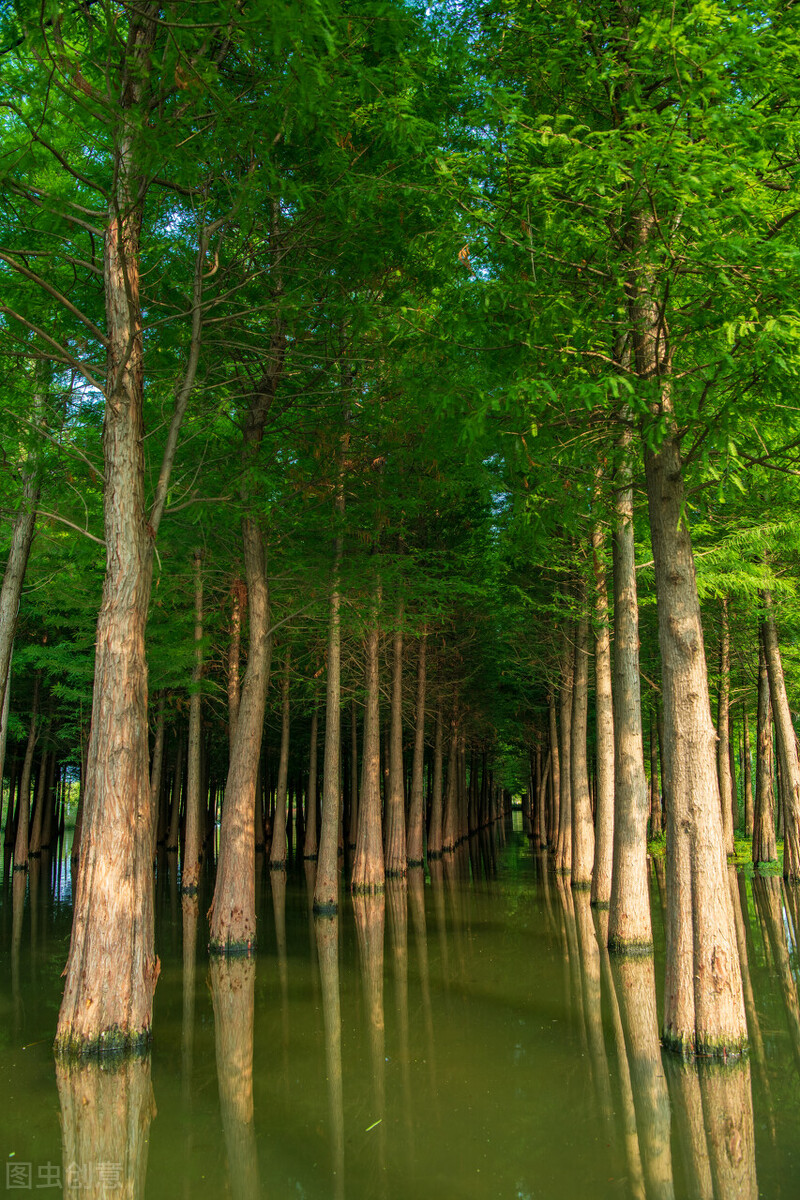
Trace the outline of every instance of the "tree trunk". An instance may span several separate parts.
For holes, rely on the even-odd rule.
[[[172,789],[172,800],[170,812],[170,821],[166,848],[168,852],[178,853],[179,836],[181,797],[183,789],[183,771],[185,752],[185,739],[181,730],[176,737],[176,745]]]
[[[749,722],[746,702],[742,703],[742,746],[743,768],[744,814],[745,836],[749,838],[753,837],[754,823],[751,749],[749,731]]]
[[[406,841],[402,718],[402,686],[403,640],[402,632],[403,604],[401,599],[398,604],[393,642],[393,662],[390,716],[389,757],[389,782],[386,803],[385,869],[389,877],[406,877]]]
[[[659,782],[658,722],[656,700],[651,710],[650,723],[650,827],[651,837],[655,838],[660,836],[663,831],[661,797]]]
[[[556,869],[563,874],[568,874],[571,870],[572,847],[571,762],[571,722],[574,667],[574,651],[571,626],[565,623],[563,635],[560,701],[560,783],[558,840],[556,852]]]
[[[202,550],[196,549],[194,553],[194,625],[195,661],[192,676],[192,691],[190,699],[187,764],[186,819],[185,844],[181,880],[181,892],[187,895],[195,895],[198,889],[203,838],[203,813],[201,797],[202,771],[202,742],[201,738],[202,704],[201,686],[203,669],[202,639],[203,635],[203,605]]]
[[[685,522],[682,462],[667,387],[662,388],[663,410],[670,426],[658,452],[644,444],[650,525],[654,559],[664,702],[664,749],[668,782],[666,956],[664,1043],[682,1053],[725,1057],[739,1053],[747,1044],[743,993],[730,898],[715,757],[716,739],[711,717],[702,629],[690,535]],[[652,321],[657,326],[662,318],[654,314]]]
[[[455,849],[458,839],[458,759],[459,737],[458,727],[454,716],[451,721],[451,732],[442,824],[442,852],[451,852]]]
[[[576,624],[575,662],[571,727],[571,777],[572,833],[571,880],[572,888],[591,888],[595,844],[587,766],[588,680],[588,617],[581,615]]]
[[[614,748],[613,705],[607,584],[604,557],[604,529],[599,521],[593,529],[592,540],[595,581],[595,701],[597,748],[597,795],[595,829],[595,850],[591,900],[594,905],[605,907],[610,903],[613,856],[614,794]]]
[[[426,648],[427,634],[424,628],[420,637],[417,669],[415,731],[408,827],[407,855],[409,868],[424,865],[423,825],[424,821],[424,801],[423,784],[425,721],[426,675]]]
[[[763,631],[759,633],[759,645],[757,736],[756,765],[756,791],[752,851],[753,866],[777,860],[777,848],[775,832],[775,811],[772,722],[772,716],[769,686],[763,640]]]
[[[223,961],[216,959],[210,963],[209,979],[214,1015],[214,1035],[220,1105],[227,1155],[231,1200],[252,1200],[260,1191],[253,1099],[253,1064],[255,963],[251,961]]]
[[[30,832],[29,845],[29,857],[40,858],[42,847],[42,837],[44,825],[44,813],[48,798],[47,786],[50,767],[51,751],[45,746],[42,751],[36,787],[36,798]],[[44,742],[48,741],[52,721],[48,720],[44,732]],[[52,711],[52,699],[49,710]]]
[[[241,635],[242,616],[247,600],[247,591],[245,585],[240,579],[235,579],[231,589],[232,605],[227,675],[229,754],[233,751],[241,698],[240,669]]]
[[[364,723],[362,771],[358,836],[352,874],[352,891],[358,893],[383,892],[385,879],[381,827],[380,762],[379,612],[381,599],[381,587],[377,585],[373,601],[371,621],[365,644],[365,674],[366,696]]]
[[[164,753],[165,725],[165,697],[163,689],[159,694],[155,737],[150,776],[150,788],[152,807],[152,843],[151,858],[155,860],[158,829],[158,824],[161,807],[160,802]]]
[[[435,721],[432,792],[431,797],[431,811],[428,836],[428,859],[441,858],[442,850],[443,815],[442,808],[443,744],[443,735],[441,705],[441,701],[437,701]]]
[[[36,742],[40,683],[40,672],[37,671],[35,678],[30,727],[18,790],[16,829],[14,856],[14,871],[28,870],[29,821],[30,813],[30,789],[34,752]]]
[[[560,760],[555,698],[552,690],[548,690],[548,705],[550,752],[551,771],[550,776],[550,794],[551,802],[549,810],[549,821],[547,833],[548,845],[554,854],[557,854],[557,841],[560,824]]]
[[[613,678],[613,709],[615,756],[615,805],[612,885],[609,919],[609,949],[622,954],[652,952],[652,938],[647,861],[648,796],[644,769],[639,660],[639,633],[632,477],[632,431],[629,424],[630,414],[626,408],[622,415],[625,422],[620,440],[621,461],[618,468],[613,545],[614,631]]]
[[[727,854],[734,854],[734,833],[731,802],[732,786],[729,749],[730,743],[730,642],[727,598],[723,598],[721,606],[720,651],[720,667],[717,732],[718,737],[717,748],[718,774],[725,850]]]
[[[784,827],[784,848],[783,873],[785,880],[800,881],[800,764],[795,733],[789,707],[774,616],[771,592],[766,588],[762,594],[764,617],[762,628],[766,663],[773,717],[775,724],[783,787]]]
[[[290,651],[287,646],[281,691],[282,705],[282,721],[275,812],[270,850],[269,866],[271,870],[285,870],[287,865],[287,793],[290,729],[289,680],[290,666]]]
[[[318,747],[318,712],[315,705],[311,720],[308,786],[307,791],[305,832],[303,848],[303,856],[305,860],[317,860],[317,769]]]
[[[356,846],[359,812],[358,759],[358,730],[356,712],[356,701],[352,698],[351,705],[351,761],[350,784],[351,788],[350,821],[348,831],[348,844],[354,850]]]

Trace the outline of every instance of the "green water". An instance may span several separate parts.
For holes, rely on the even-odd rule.
[[[647,1014],[662,983],[661,896],[654,869],[655,972],[623,976],[605,955],[588,902],[563,887],[512,826],[492,839],[475,840],[425,878],[388,889],[384,902],[356,907],[346,894],[338,924],[315,924],[309,912],[313,879],[300,867],[284,876],[258,875],[259,950],[255,963],[210,968],[205,948],[209,882],[196,912],[182,908],[174,872],[162,863],[157,882],[157,947],[163,968],[156,992],[152,1060],[120,1072],[92,1070],[58,1088],[51,1050],[71,918],[68,868],[53,887],[53,868],[43,860],[15,905],[7,878],[0,903],[0,1188],[57,1194],[59,1181],[69,1196],[376,1198],[539,1198],[800,1196],[800,1022],[794,900],[777,880],[736,882],[753,996],[749,1017],[754,1048],[748,1065],[723,1072],[681,1071],[661,1056]]]

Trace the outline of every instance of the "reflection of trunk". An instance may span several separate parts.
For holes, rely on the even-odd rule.
[[[385,879],[381,830],[379,670],[379,626],[380,586],[374,596],[370,627],[365,644],[366,658],[365,680],[366,694],[363,742],[362,773],[358,837],[352,875],[352,891],[366,893],[382,891]]]
[[[30,811],[30,787],[37,730],[40,672],[36,672],[30,725],[18,792],[16,834],[14,857],[14,871],[28,870],[29,819]]]
[[[289,989],[286,926],[286,890],[287,878],[285,870],[271,871],[270,878],[275,930],[279,980],[281,993],[282,1046],[285,1084],[288,1089],[289,1073]]]
[[[396,625],[393,641],[393,660],[390,717],[389,752],[389,775],[385,809],[385,869],[388,876],[406,876],[406,841],[402,717],[402,684],[403,638],[402,634],[403,604],[400,600],[396,615]]]
[[[756,794],[753,833],[752,858],[755,867],[761,863],[774,861],[777,857],[774,804],[773,767],[772,715],[765,655],[764,656],[763,635],[760,639],[758,690],[756,773]]]
[[[252,959],[234,958],[212,958],[209,970],[209,981],[213,1000],[217,1070],[220,1104],[227,1154],[231,1194],[234,1200],[256,1200],[260,1192],[253,1112],[253,1038],[255,963]]]
[[[698,1067],[703,1103],[703,1108],[715,1195],[719,1197],[734,1197],[738,1200],[758,1200],[755,1158],[755,1142],[750,1064],[745,1060],[732,1067],[714,1063],[700,1063]]]
[[[571,723],[574,656],[570,626],[565,626],[563,636],[560,697],[560,727],[559,731],[560,743],[560,782],[558,839],[556,851],[556,866],[558,871],[568,874],[571,869],[572,845],[571,770]]]
[[[269,862],[270,870],[285,870],[287,863],[287,807],[290,722],[289,688],[290,666],[290,651],[287,647],[281,688],[282,714],[281,737],[275,807]]]
[[[309,770],[306,803],[306,818],[303,849],[303,857],[307,860],[315,860],[317,856],[317,768],[318,746],[318,713],[315,706],[311,721],[309,759]]]
[[[109,1065],[59,1063],[56,1068],[61,1115],[65,1200],[79,1200],[87,1196],[100,1198],[113,1195],[121,1200],[144,1200],[150,1125],[155,1112],[149,1057],[126,1060]]]
[[[365,1006],[369,1029],[370,1054],[373,1089],[373,1105],[369,1125],[380,1122],[377,1129],[380,1156],[382,1159],[385,1137],[385,1127],[383,1122],[385,1105],[385,1045],[383,987],[383,971],[385,900],[383,894],[372,895],[357,894],[352,898],[362,972]]]
[[[426,1059],[429,1067],[434,1093],[435,1091],[435,1065],[433,1023],[425,909],[425,886],[424,873],[421,867],[409,869],[408,878],[409,902],[417,951],[418,974],[421,992],[423,1022],[425,1031]]]
[[[199,549],[194,551],[194,617],[195,661],[192,676],[192,691],[190,699],[187,763],[186,819],[184,855],[182,867],[181,890],[188,895],[196,893],[199,880],[200,862],[203,837],[203,821],[201,789],[201,684],[203,665],[202,652],[203,614],[202,553]]]
[[[784,853],[783,870],[784,878],[795,881],[800,880],[800,762],[798,756],[797,743],[788,702],[770,590],[763,590],[763,603],[765,615],[762,627],[769,686],[783,785],[782,795],[784,810]]]
[[[345,1155],[341,1026],[338,950],[338,917],[330,915],[317,915],[314,920],[320,973],[325,1040],[326,1073],[328,1093],[333,1184],[332,1191],[335,1200],[343,1200],[345,1192],[344,1179]]]
[[[727,597],[722,599],[721,613],[720,648],[720,669],[717,731],[718,735],[717,750],[718,775],[725,849],[728,854],[732,854],[734,850],[734,830],[731,801],[732,791],[732,782],[730,764],[730,641]]]
[[[424,819],[424,803],[423,780],[424,758],[426,676],[426,632],[423,628],[419,643],[417,677],[414,752],[412,763],[410,802],[409,810],[407,855],[409,867],[424,865],[423,829]]]
[[[747,1039],[741,981],[728,885],[715,754],[716,737],[711,720],[703,638],[691,542],[684,516],[683,476],[678,434],[674,427],[667,388],[662,389],[663,408],[670,425],[657,453],[646,445],[645,458],[651,532],[655,570],[664,702],[665,759],[668,784],[668,856],[664,1044],[680,1052],[722,1056],[740,1053]]]
[[[780,880],[773,876],[762,876],[755,874],[752,881],[753,894],[760,916],[768,935],[775,972],[779,979],[791,1041],[796,1062],[800,1067],[800,1004],[797,985],[792,971],[787,943]]]
[[[433,775],[431,801],[431,810],[428,840],[428,858],[441,858],[442,848],[442,787],[443,765],[443,736],[441,702],[437,701],[435,720]]]
[[[610,901],[612,870],[614,807],[614,753],[613,708],[607,585],[605,564],[603,560],[604,542],[603,525],[598,521],[593,530],[592,539],[595,581],[595,700],[597,751],[597,793],[595,826],[596,836],[591,898],[593,904],[606,907]],[[543,799],[539,796],[539,810]]]
[[[594,834],[587,766],[588,676],[588,618],[582,614],[576,625],[575,661],[571,729],[571,786],[572,820],[571,881],[573,888],[590,888],[594,855]]]
[[[195,1006],[196,951],[199,902],[196,894],[186,894],[182,898],[183,949],[183,1006],[182,1029],[182,1068],[184,1097],[190,1102],[192,1091],[193,1038],[194,1030]]]
[[[600,955],[591,912],[589,895],[585,889],[580,888],[576,890],[573,898],[581,971],[582,990],[589,1048],[592,1063],[597,1101],[605,1123],[609,1128],[613,1126],[613,1109],[608,1064],[605,1047],[601,1002],[601,972]]]
[[[684,1165],[685,1193],[695,1200],[714,1200],[714,1194],[703,1110],[703,1104],[699,1078],[695,1066],[674,1059],[668,1056],[665,1063],[665,1070],[676,1121],[679,1144]]]
[[[620,441],[621,454],[616,501],[616,521],[613,540],[614,634],[613,676],[613,708],[615,759],[615,802],[613,867],[609,927],[609,948],[623,953],[651,949],[652,939],[647,864],[647,829],[648,801],[644,770],[639,665],[639,633],[635,551],[632,475],[632,433],[629,426],[630,414],[627,408],[623,413],[624,426]]]
[[[652,956],[647,955],[634,957],[626,956],[615,959],[613,970],[616,991],[625,1037],[641,1156],[648,1200],[666,1200],[674,1196],[670,1141],[670,1104],[662,1066],[656,1002],[654,967]]]
[[[406,879],[387,879],[387,894],[389,917],[389,932],[394,971],[398,1050],[401,1071],[403,1112],[408,1142],[406,1161],[411,1157],[412,1119],[412,1091],[410,1069],[409,1035],[408,976],[408,896]]]

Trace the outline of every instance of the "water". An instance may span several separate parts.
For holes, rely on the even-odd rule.
[[[733,879],[752,989],[748,1012],[753,1048],[749,1063],[734,1069],[685,1070],[659,1052],[653,1015],[663,971],[660,880],[653,869],[656,964],[612,964],[603,949],[602,914],[591,913],[587,898],[565,889],[511,826],[492,840],[486,835],[422,876],[389,888],[382,902],[355,902],[345,895],[339,922],[314,922],[309,910],[314,877],[301,867],[285,876],[259,873],[259,952],[254,962],[209,963],[205,948],[210,883],[198,904],[181,903],[175,872],[162,862],[157,882],[157,946],[163,969],[156,993],[152,1058],[117,1071],[57,1072],[51,1051],[71,919],[68,871],[56,885],[45,861],[32,870],[26,896],[6,878],[0,903],[0,1168],[0,1187],[70,1195],[171,1197],[419,1198],[666,1197],[800,1197],[800,1018],[796,942],[797,902],[778,879]]]

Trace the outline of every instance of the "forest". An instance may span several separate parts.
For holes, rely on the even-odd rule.
[[[703,1097],[751,1123],[749,1055],[764,1056],[742,929],[762,909],[800,1062],[799,971],[781,926],[800,921],[800,702],[800,305],[800,8],[788,0],[489,0],[419,4],[414,0],[173,0],[17,0],[0,15],[0,835],[3,839],[2,912],[34,922],[34,869],[56,894],[69,877],[70,914],[42,1039],[54,1047],[64,1138],[74,1138],[91,1068],[98,1113],[113,1107],[111,1061],[146,1106],[142,1067],[159,1037],[159,899],[169,878],[182,901],[184,953],[209,976],[215,1010],[252,1026],[253,964],[263,945],[262,890],[277,898],[305,874],[323,996],[332,1004],[345,913],[354,919],[374,1034],[374,938],[382,943],[385,905],[421,903],[441,870],[477,880],[519,810],[535,876],[598,929],[599,961],[640,981],[652,1060],[675,1056],[673,1110],[697,1060],[718,1070]],[[714,1196],[756,1195],[755,1175],[725,1173],[709,1132]],[[253,1157],[228,1145],[234,1195],[255,1195]],[[642,1196],[675,1194],[645,1168]],[[217,1040],[220,1099],[231,1068]]]

